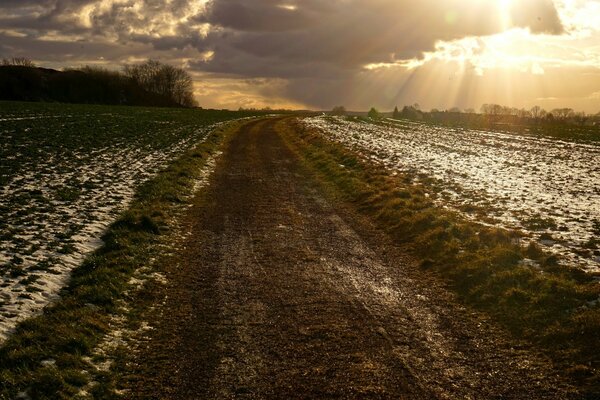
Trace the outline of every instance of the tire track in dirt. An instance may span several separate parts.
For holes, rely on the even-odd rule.
[[[286,123],[284,118],[251,122],[243,126],[228,145],[205,193],[198,198],[187,219],[192,232],[179,263],[168,271],[167,297],[155,322],[150,342],[145,343],[130,377],[130,398],[214,399],[309,398],[459,399],[552,399],[573,397],[571,388],[560,383],[547,361],[510,342],[506,335],[485,319],[459,306],[441,284],[416,269],[409,258],[370,225],[345,208],[335,208],[321,195],[312,178],[279,135],[276,125]]]

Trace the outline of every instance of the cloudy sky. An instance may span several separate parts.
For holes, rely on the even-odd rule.
[[[600,111],[600,0],[209,0],[0,0],[0,57],[26,56],[42,66],[57,68],[68,66],[97,65],[112,69],[151,58],[184,67],[194,76],[198,101],[205,107],[231,108],[264,106],[327,109],[339,104],[351,109],[364,109],[374,106],[384,110],[417,102],[425,109],[457,107],[479,109],[481,104],[491,102],[520,107],[529,107],[538,104],[546,108],[567,107],[595,113]]]

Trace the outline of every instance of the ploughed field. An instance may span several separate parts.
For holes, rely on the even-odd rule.
[[[597,143],[494,132],[442,127],[407,121],[391,120],[375,124],[359,119],[322,116],[304,119],[306,125],[320,129],[331,139],[350,147],[376,163],[383,165],[394,174],[399,172],[409,176],[416,183],[422,183],[432,189],[429,194],[440,206],[458,210],[468,218],[522,232],[522,241],[526,244],[533,242],[555,254],[569,265],[579,267],[591,272],[600,272],[600,147]],[[524,263],[536,267],[536,261],[525,259]]]
[[[100,246],[102,232],[130,202],[137,188],[176,157],[205,138],[222,121],[240,117],[239,113],[211,111],[127,107],[24,103],[0,102],[0,343],[17,323],[39,310],[57,295],[70,273],[86,255]]]

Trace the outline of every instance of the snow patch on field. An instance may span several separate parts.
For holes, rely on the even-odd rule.
[[[136,327],[132,328],[127,316],[131,310],[130,305],[121,301],[118,312],[111,317],[109,332],[92,352],[92,356],[84,358],[88,365],[87,373],[93,376],[108,372],[114,363],[117,349],[121,347],[135,352],[141,342],[148,339],[148,333],[155,328],[147,321],[139,321]],[[168,285],[168,278],[162,273],[155,270],[158,259],[153,258],[148,265],[140,268],[128,282],[130,286],[129,293],[133,298],[135,292],[141,289],[150,281],[162,285]],[[182,206],[177,209],[176,216],[172,218],[172,223],[176,228],[159,246],[165,250],[161,254],[166,257],[174,256],[173,250],[179,251],[180,247],[178,243],[182,243],[191,233],[190,229],[186,230],[179,220],[186,208]],[[223,152],[215,152],[206,161],[187,198],[190,202],[194,195],[204,187],[208,186],[210,177],[215,169],[218,159]],[[90,390],[98,383],[93,380],[79,392],[79,398],[91,398]],[[152,308],[160,307],[159,303]]]
[[[485,211],[484,219],[507,228],[520,230],[550,251],[561,256],[570,264],[591,271],[600,271],[600,146],[596,145],[521,135],[434,126],[402,120],[380,125],[352,121],[342,118],[320,116],[302,120],[308,127],[317,128],[329,138],[352,148],[370,160],[387,168],[393,173],[401,172],[412,176],[415,184],[428,178],[437,193],[435,200],[441,206],[459,210],[470,219],[482,219],[481,213],[468,211],[473,206]]]
[[[28,141],[26,136],[18,139],[22,146],[13,154],[19,164],[18,173],[2,177],[6,183],[0,188],[0,208],[2,215],[0,226],[0,343],[7,338],[17,323],[37,313],[47,304],[57,298],[60,290],[68,281],[71,271],[82,263],[84,258],[104,244],[100,238],[107,228],[130,203],[137,188],[182,153],[206,139],[209,133],[224,123],[200,127],[191,132],[181,133],[174,127],[168,142],[153,146],[152,132],[141,133],[147,142],[114,142],[99,148],[81,148],[73,151],[57,152],[52,149],[37,149],[35,141]],[[6,129],[2,139],[10,140],[15,133],[8,134]],[[32,149],[39,152],[39,156],[30,154]],[[0,131],[3,126],[0,120]],[[8,121],[15,119],[3,118]]]

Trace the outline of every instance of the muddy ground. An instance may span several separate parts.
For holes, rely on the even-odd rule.
[[[165,303],[156,309],[150,322],[154,327],[147,341],[142,342],[129,378],[126,398],[195,399],[309,399],[313,398],[440,399],[552,399],[577,398],[576,390],[562,382],[548,361],[512,338],[484,317],[461,306],[439,280],[419,270],[407,252],[390,242],[388,238],[346,206],[326,199],[312,175],[285,144],[276,127],[286,120],[269,119],[246,123],[227,145],[208,186],[195,201],[186,222],[192,232],[178,261],[169,268]]]

